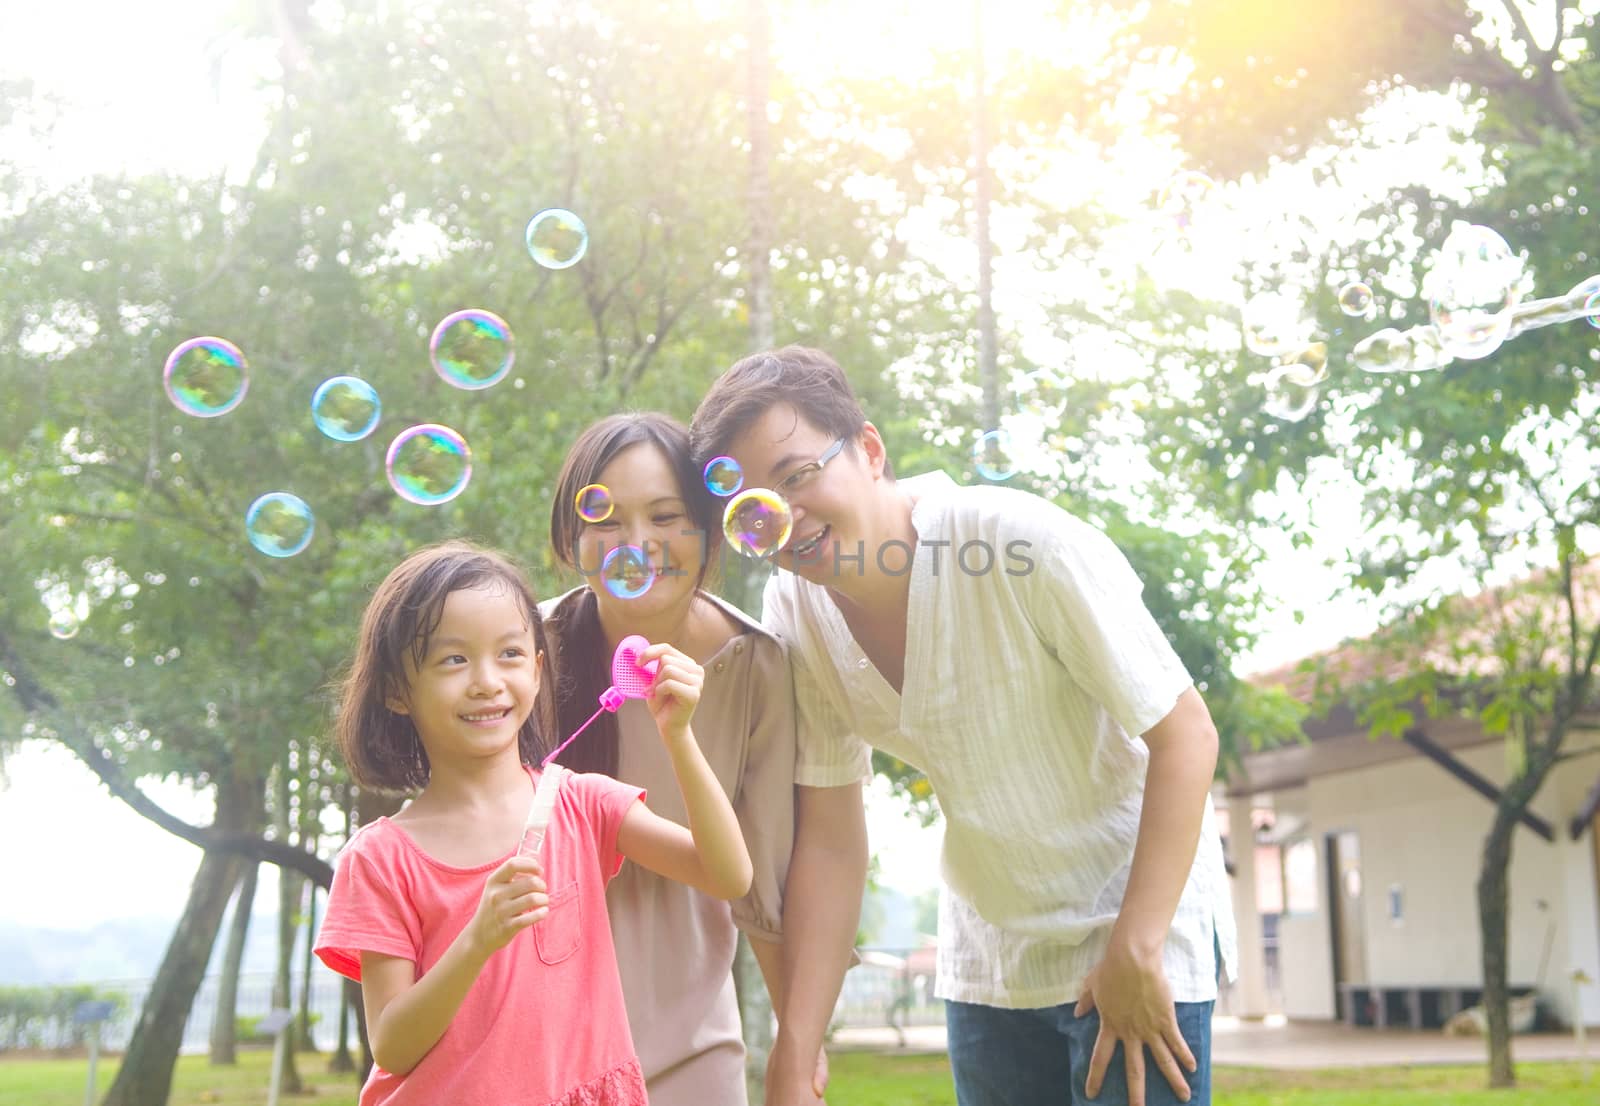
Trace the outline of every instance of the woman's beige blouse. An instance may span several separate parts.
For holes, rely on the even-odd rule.
[[[747,896],[728,904],[627,862],[608,888],[607,903],[633,1039],[645,1073],[652,1106],[742,1105],[746,1102],[742,1037],[731,973],[737,927],[754,939],[780,942],[783,893],[793,844],[795,739],[793,683],[782,645],[734,607],[710,596],[743,630],[705,662],[705,685],[691,727],[709,764],[735,809],[753,862],[753,884]],[[630,699],[618,711],[620,741],[618,779],[647,790],[647,804],[657,814],[687,825],[685,808],[666,751],[643,702]]]

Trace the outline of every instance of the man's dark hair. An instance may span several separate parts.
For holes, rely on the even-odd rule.
[[[699,465],[729,450],[730,443],[776,405],[791,405],[805,420],[833,438],[844,438],[849,449],[867,420],[849,382],[839,364],[823,350],[793,345],[745,357],[726,371],[713,384],[694,413],[690,431],[690,446]],[[886,463],[885,472],[892,477],[892,468]]]

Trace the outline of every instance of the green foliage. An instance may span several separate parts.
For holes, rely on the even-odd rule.
[[[92,1001],[107,1001],[113,1004],[112,1018],[123,1017],[127,1011],[126,996],[118,992],[103,992],[91,984],[63,985],[0,985],[0,1054],[8,1050],[77,1047],[87,1041],[88,1027],[74,1021],[74,1014],[80,1004]]]

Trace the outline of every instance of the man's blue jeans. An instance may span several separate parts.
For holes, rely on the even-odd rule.
[[[1122,1045],[1117,1045],[1097,1098],[1089,1099],[1084,1090],[1101,1018],[1095,1009],[1080,1018],[1073,1015],[1074,1002],[1040,1009],[1012,1010],[947,1000],[946,1009],[949,1054],[960,1106],[1123,1106],[1129,1101]],[[1214,1002],[1175,1003],[1179,1029],[1198,1063],[1195,1073],[1185,1073],[1190,1089],[1189,1106],[1209,1106],[1211,1098],[1211,1020]],[[1147,1050],[1145,1058],[1145,1106],[1168,1106],[1181,1102]]]

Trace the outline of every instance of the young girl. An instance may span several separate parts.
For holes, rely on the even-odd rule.
[[[375,1066],[360,1096],[361,1105],[646,1106],[645,1085],[630,1037],[605,907],[605,886],[625,858],[721,899],[736,899],[750,887],[751,863],[730,805],[700,751],[689,725],[704,682],[702,668],[669,644],[654,644],[640,659],[660,664],[645,703],[676,775],[691,830],[657,816],[643,804],[644,792],[596,774],[563,774],[539,856],[517,855],[540,776],[536,761],[555,739],[545,636],[531,589],[518,568],[496,554],[460,541],[420,550],[389,574],[364,612],[355,659],[344,684],[336,735],[353,777],[364,788],[421,791],[401,813],[361,828],[341,852],[316,951],[330,968],[361,982]]]

